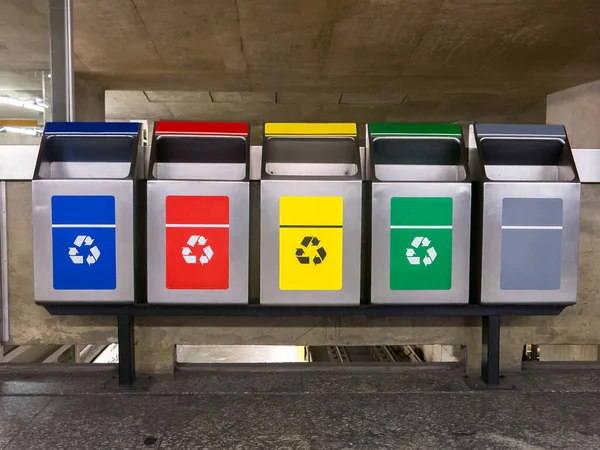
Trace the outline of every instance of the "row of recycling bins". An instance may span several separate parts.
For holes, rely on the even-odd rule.
[[[570,304],[576,302],[580,203],[580,184],[564,126],[475,124],[477,151],[469,158],[459,124],[368,124],[365,152],[360,152],[356,124],[310,124],[268,123],[264,125],[260,181],[250,182],[249,125],[244,123],[157,122],[148,159],[139,143],[139,123],[47,123],[32,183],[33,197],[35,300],[39,303],[126,303],[135,301],[172,304],[247,303],[256,277],[260,303],[275,305],[357,305],[364,301],[374,304]]]

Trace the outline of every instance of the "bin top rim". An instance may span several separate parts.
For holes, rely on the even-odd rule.
[[[304,137],[308,138],[315,137],[342,136],[356,137],[358,133],[356,123],[294,123],[290,122],[282,123],[269,122],[264,124],[264,137]]]
[[[434,123],[390,123],[378,122],[367,124],[369,136],[374,138],[379,137],[399,137],[408,138],[412,137],[427,138],[446,138],[450,137],[462,139],[462,128],[460,124]]]
[[[92,136],[105,135],[122,135],[126,136],[139,135],[141,124],[137,122],[47,122],[44,131],[44,135],[70,135],[83,136],[88,135]]]
[[[538,139],[542,138],[559,139],[563,140],[567,138],[565,127],[562,125],[538,124],[474,124],[474,130],[478,138],[486,137],[503,138],[533,138]]]
[[[181,121],[156,121],[154,134],[158,136],[234,136],[247,137],[249,134],[249,124],[246,122],[203,122]]]

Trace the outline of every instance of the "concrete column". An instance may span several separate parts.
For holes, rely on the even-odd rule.
[[[173,374],[176,360],[175,353],[175,346],[169,333],[159,328],[161,321],[151,318],[146,318],[140,317],[135,319],[135,369],[137,374]]]
[[[74,121],[91,122],[101,122],[105,121],[105,89],[93,83],[87,81],[78,76],[75,76],[74,90],[75,116]]]
[[[547,123],[565,125],[571,146],[575,148],[600,148],[600,80],[547,95],[547,108],[546,119]]]
[[[570,143],[573,148],[600,148],[600,80],[550,94],[547,99],[547,122],[565,125]],[[540,359],[546,361],[592,361],[598,358],[598,345],[540,345]]]

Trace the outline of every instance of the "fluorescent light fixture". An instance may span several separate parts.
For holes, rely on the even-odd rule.
[[[35,128],[16,127],[7,126],[0,128],[0,131],[8,132],[27,135],[32,136],[37,136],[41,134],[42,130],[39,128]]]
[[[42,99],[37,98],[34,100],[28,100],[24,101],[20,100],[7,96],[0,96],[0,104],[5,104],[18,107],[22,107],[28,109],[40,112],[44,112],[44,110],[49,107],[47,104],[43,103]]]
[[[7,96],[0,96],[0,103],[19,107],[23,107],[23,101],[18,100]]]
[[[44,112],[45,109],[44,106],[37,104],[32,101],[25,101],[22,106],[27,109],[28,109],[40,112]]]

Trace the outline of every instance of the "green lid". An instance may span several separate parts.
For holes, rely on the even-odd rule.
[[[414,123],[371,123],[369,126],[369,132],[370,136],[446,136],[461,137],[462,135],[460,124],[436,124]]]

